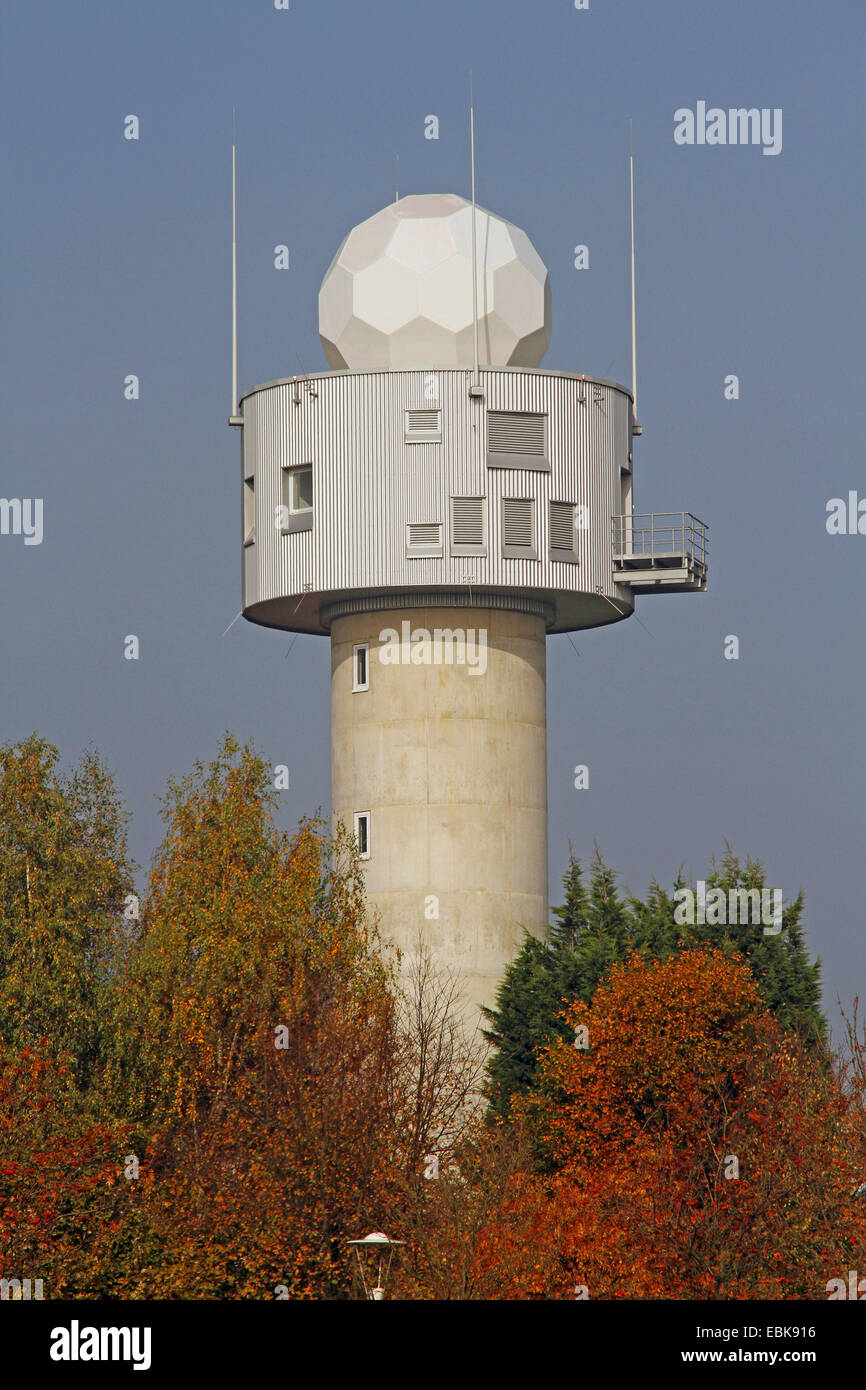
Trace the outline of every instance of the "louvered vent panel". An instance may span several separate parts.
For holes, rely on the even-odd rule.
[[[574,509],[572,504],[557,502],[550,502],[550,542],[552,548],[570,551],[574,550]]]
[[[545,458],[545,415],[520,412],[508,412],[490,411],[487,416],[488,428],[488,453],[513,454]]]
[[[407,411],[407,424],[410,432],[424,432],[438,429],[439,417],[438,409],[416,409]]]
[[[404,414],[404,425],[405,439],[410,442],[417,441],[435,442],[441,438],[441,418],[439,409],[422,409],[407,409]]]
[[[483,498],[453,498],[453,509],[452,542],[455,546],[469,546],[480,547],[484,545],[483,508]]]
[[[503,502],[503,544],[508,547],[520,547],[528,549],[533,548],[532,507],[531,500],[505,498]]]
[[[439,546],[441,542],[441,523],[409,523],[409,544],[413,547],[423,547]]]

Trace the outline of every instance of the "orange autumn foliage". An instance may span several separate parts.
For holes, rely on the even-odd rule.
[[[823,1298],[827,1281],[866,1251],[866,1204],[854,1192],[865,1170],[862,1098],[845,1094],[830,1065],[805,1051],[765,1010],[745,966],[716,950],[691,951],[657,964],[634,958],[615,968],[589,1004],[577,1004],[567,1015],[572,1027],[588,1029],[587,1049],[559,1042],[542,1053],[543,1096],[523,1106],[523,1121],[533,1123],[549,1171],[516,1179],[487,1235],[482,1258],[506,1298]]]

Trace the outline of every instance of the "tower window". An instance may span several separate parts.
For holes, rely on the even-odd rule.
[[[502,555],[511,558],[536,558],[534,527],[534,501],[530,498],[503,498],[502,503]]]
[[[369,644],[358,644],[353,647],[353,682],[352,689],[354,693],[369,690]]]
[[[248,547],[255,543],[255,476],[245,478],[244,485],[243,523],[244,535],[244,546]]]
[[[281,530],[285,533],[312,529],[314,492],[313,485],[313,469],[310,464],[297,467],[284,467],[282,471],[282,500],[283,518]]]
[[[371,816],[369,811],[354,814],[354,830],[360,858],[367,859],[371,858],[370,849],[370,822]]]
[[[284,469],[284,494],[283,501],[290,513],[300,513],[313,510],[313,471],[311,466]]]
[[[532,469],[538,471],[550,471],[550,465],[547,456],[547,415],[539,413],[504,411],[489,411],[487,415],[487,461],[489,467]]]

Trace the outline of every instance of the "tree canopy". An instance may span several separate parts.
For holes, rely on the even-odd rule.
[[[866,1040],[851,1020],[849,1069],[822,1046],[818,967],[806,957],[800,896],[784,908],[782,932],[677,920],[681,876],[669,894],[654,882],[643,900],[624,893],[597,851],[586,877],[573,856],[546,943],[530,937],[507,972],[488,1030],[498,1049],[489,1068],[492,1105],[485,1113],[478,1088],[483,1062],[460,1019],[459,983],[422,952],[407,982],[366,910],[362,865],[352,836],[311,819],[281,831],[270,767],[227,734],[215,756],[169,784],[163,806],[164,832],[137,909],[123,813],[110,773],[91,751],[66,775],[55,749],[35,736],[0,750],[0,1258],[6,1278],[38,1270],[47,1297],[340,1299],[358,1295],[348,1240],[383,1227],[403,1239],[393,1289],[402,1298],[563,1298],[587,1288],[593,1297],[812,1297],[862,1249],[866,1160]],[[761,865],[728,852],[706,879],[708,890],[764,886]]]
[[[654,879],[644,899],[620,896],[616,878],[596,847],[587,888],[581,864],[572,852],[563,881],[564,902],[555,910],[546,943],[530,936],[505,972],[494,1009],[485,1010],[488,1025],[486,1036],[496,1049],[488,1066],[491,1105],[498,1114],[505,1115],[514,1096],[527,1093],[534,1084],[537,1050],[551,1040],[565,1035],[564,1008],[575,1001],[589,1002],[613,965],[635,953],[644,959],[664,961],[683,949],[711,945],[744,959],[766,1004],[781,1024],[816,1045],[826,1040],[826,1021],[820,1007],[820,963],[809,960],[804,938],[802,893],[782,908],[781,931],[768,935],[761,919],[722,925],[678,922],[676,894],[687,885],[680,873],[669,895]],[[722,861],[707,874],[705,887],[727,893],[733,889],[761,890],[766,887],[763,867],[751,857],[741,863],[727,844]]]
[[[655,962],[634,954],[612,968],[589,1002],[577,1001],[568,1008],[565,1034],[542,1049],[536,1093],[515,1103],[516,1113],[541,1132],[547,1172],[519,1177],[486,1232],[486,1269],[505,1297],[573,1298],[580,1288],[593,1298],[825,1298],[827,1279],[857,1261],[866,1239],[866,1206],[856,1193],[866,1158],[862,1089],[855,1098],[815,1053],[773,1017],[743,956],[698,945]]]

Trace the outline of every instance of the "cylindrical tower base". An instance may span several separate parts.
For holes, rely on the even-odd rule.
[[[496,607],[406,607],[336,616],[331,619],[332,681],[332,817],[353,829],[358,815],[367,815],[369,859],[365,863],[368,904],[380,917],[383,936],[399,945],[408,970],[421,942],[427,943],[437,964],[457,970],[465,999],[477,1006],[493,1004],[504,970],[522,943],[525,930],[543,937],[547,927],[546,624],[539,612],[509,611],[498,594]],[[365,673],[356,653],[367,646]]]

